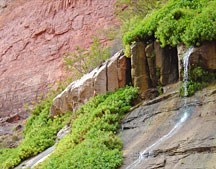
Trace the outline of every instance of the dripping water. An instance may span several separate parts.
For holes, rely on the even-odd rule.
[[[181,128],[184,123],[188,118],[189,116],[189,112],[187,108],[187,99],[185,98],[184,107],[184,111],[181,113],[181,117],[177,123],[175,125],[169,132],[154,143],[145,149],[144,151],[140,152],[139,157],[138,159],[134,161],[134,162],[127,167],[125,168],[128,169],[134,169],[138,164],[139,166],[140,162],[150,155],[152,154],[154,148],[159,145],[164,141],[168,139],[174,135],[178,130],[180,128]],[[188,95],[187,85],[188,81],[189,60],[189,58],[191,54],[193,51],[193,47],[190,47],[185,53],[183,57],[184,77],[183,75],[184,94],[185,97]]]

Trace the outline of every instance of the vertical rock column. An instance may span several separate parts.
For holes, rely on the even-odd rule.
[[[147,59],[145,51],[145,45],[141,42],[136,42],[131,48],[131,72],[133,85],[136,87],[139,87],[140,92],[144,92],[145,91],[151,87],[151,82],[150,78],[148,65],[147,63]]]
[[[167,46],[163,48],[161,48],[159,43],[155,42],[154,45],[155,52],[156,58],[156,66],[158,70],[159,68],[160,74],[160,81],[162,85],[165,85],[173,83],[177,81],[179,76],[178,65],[178,57],[177,50],[178,49]]]
[[[156,87],[157,85],[157,83],[159,79],[157,79],[156,72],[156,65],[155,58],[156,56],[154,48],[154,44],[152,43],[150,43],[150,44],[146,46],[145,51],[147,59],[149,70],[149,72],[152,84],[152,87]]]

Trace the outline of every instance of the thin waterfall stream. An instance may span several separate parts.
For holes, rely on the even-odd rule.
[[[161,138],[151,145],[144,150],[139,153],[139,158],[132,163],[128,166],[127,165],[126,169],[135,169],[141,162],[142,161],[150,155],[151,155],[154,149],[163,142],[170,138],[171,137],[182,127],[184,123],[188,118],[190,114],[187,109],[187,99],[185,98],[184,107],[184,111],[180,114],[180,118],[173,128],[165,135],[161,137]],[[189,58],[191,54],[193,51],[193,47],[190,47],[185,53],[183,57],[184,77],[183,75],[184,94],[184,96],[186,97],[188,93],[187,87],[188,79],[189,62]]]

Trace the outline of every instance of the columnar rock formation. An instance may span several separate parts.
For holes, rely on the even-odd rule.
[[[62,58],[65,53],[73,51],[77,46],[86,47],[92,42],[91,38],[98,30],[105,29],[111,25],[115,25],[116,22],[114,18],[113,5],[116,0],[30,0],[13,0],[14,3],[12,12],[5,9],[0,18],[0,104],[0,117],[4,117],[10,114],[18,113],[22,112],[24,103],[28,103],[33,100],[37,100],[40,95],[45,93],[49,87],[49,85],[63,78],[65,74],[63,67],[63,60]]]
[[[160,47],[159,43],[155,42],[153,42],[147,45],[142,42],[138,42],[131,46],[131,52],[132,74],[132,79],[134,86],[138,87],[140,88],[140,92],[144,92],[148,89],[152,87],[156,88],[155,87],[160,84],[165,85],[173,83],[177,81],[178,79],[178,60],[177,49],[168,46],[164,48]]]

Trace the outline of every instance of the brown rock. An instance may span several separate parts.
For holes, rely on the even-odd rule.
[[[122,54],[120,53],[116,53],[109,61],[107,65],[107,73],[108,87],[108,91],[112,91],[110,92],[114,91],[119,88],[118,72],[118,62],[119,56]]]
[[[195,47],[192,54],[191,53],[190,60],[190,65],[193,66],[200,66],[205,69],[212,70],[216,70],[216,41],[213,41],[209,42],[205,42],[199,47]]]
[[[156,68],[155,55],[154,44],[152,43],[148,45],[147,46],[145,49],[147,59],[149,70],[151,80],[153,88],[154,87],[158,86],[157,85],[157,81],[160,79],[157,79],[156,74]]]
[[[17,114],[15,114],[11,116],[6,119],[6,122],[11,123],[15,123],[21,119],[21,117]]]
[[[106,62],[100,67],[99,67],[98,71],[95,73],[94,78],[94,86],[95,94],[103,94],[107,92],[108,90],[108,86],[107,71],[107,62]]]
[[[117,65],[118,73],[118,82],[119,88],[121,88],[130,83],[131,82],[127,82],[131,80],[126,79],[128,78],[129,75],[130,77],[131,71],[130,67],[127,63],[127,58],[123,55],[121,55],[118,60],[118,64],[117,62],[118,66]]]
[[[173,83],[177,81],[178,79],[179,74],[178,67],[178,61],[177,50],[178,49],[167,46],[165,48],[161,48],[159,43],[155,42],[154,45],[155,52],[156,58],[156,68],[160,70],[160,81],[162,85],[165,85]]]
[[[139,87],[140,92],[142,92],[146,90],[151,87],[151,85],[149,73],[147,62],[147,60],[145,52],[145,45],[141,42],[136,42],[131,48],[131,72],[133,85],[136,87]]]
[[[98,68],[96,68],[91,72],[85,75],[80,79],[71,83],[66,89],[53,100],[53,103],[50,110],[51,111],[51,115],[54,116],[59,114],[64,113],[68,111],[72,111],[76,110],[79,106],[86,102],[90,97],[94,96],[95,92],[94,83],[94,75],[95,75]]]
[[[75,110],[84,103],[88,101],[90,97],[94,96],[97,94],[103,94],[107,92],[111,92],[121,87],[126,84],[126,74],[127,68],[125,68],[125,63],[126,57],[122,56],[122,52],[118,52],[117,54],[112,57],[100,66],[96,68],[92,71],[89,73],[85,75],[80,79],[71,83],[66,89],[53,100],[53,103],[51,107],[51,115],[54,116],[69,111],[73,111]]]

